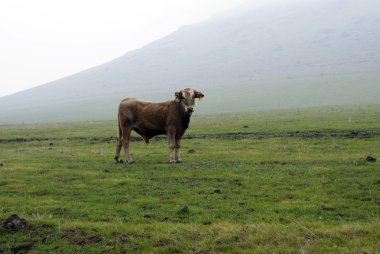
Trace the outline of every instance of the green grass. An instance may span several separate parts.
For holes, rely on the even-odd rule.
[[[193,139],[182,141],[182,164],[167,164],[167,141],[151,141],[148,148],[141,142],[131,142],[131,151],[137,164],[129,165],[114,164],[113,159],[115,144],[111,142],[67,140],[18,143],[0,143],[0,160],[5,164],[0,170],[0,220],[15,213],[29,221],[28,227],[17,232],[10,232],[0,227],[0,250],[7,254],[24,243],[32,244],[30,253],[221,253],[380,253],[380,169],[378,164],[364,161],[367,154],[380,158],[380,136],[364,138],[296,138]],[[219,133],[243,131],[266,132],[283,132],[297,130],[380,130],[378,105],[360,108],[331,108],[229,115],[203,116],[192,119],[191,133]],[[112,123],[88,123],[85,131],[80,128],[86,124],[43,125],[2,127],[1,138],[34,136],[39,137],[68,137],[72,136],[105,137],[112,136]],[[185,204],[189,209],[188,213],[179,212]],[[249,128],[237,129],[247,124]]]

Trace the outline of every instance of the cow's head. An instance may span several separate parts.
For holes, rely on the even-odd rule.
[[[204,97],[204,96],[202,93],[190,88],[187,88],[175,93],[175,98],[176,102],[181,103],[182,108],[184,109],[186,113],[190,113],[191,114],[194,110],[194,106],[195,98],[199,98],[200,99]]]

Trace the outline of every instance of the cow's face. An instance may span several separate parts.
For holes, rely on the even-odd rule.
[[[185,112],[191,114],[194,110],[194,106],[195,98],[199,98],[200,99],[204,97],[204,96],[202,93],[190,88],[187,88],[175,93],[176,101],[180,103]]]

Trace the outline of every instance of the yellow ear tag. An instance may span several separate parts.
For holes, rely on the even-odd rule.
[[[203,97],[199,97],[199,99],[198,97],[199,101],[201,101]]]

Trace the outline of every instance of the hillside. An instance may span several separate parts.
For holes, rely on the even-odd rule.
[[[275,6],[271,5],[256,6],[246,5],[198,24],[186,26],[163,38],[102,65],[44,85],[12,95],[0,98],[0,124],[9,123],[114,119],[118,102],[125,97],[139,97],[151,100],[160,100],[173,98],[175,90],[185,87],[193,87],[202,91],[206,96],[198,111],[202,113],[209,113],[327,105],[352,104],[380,101],[380,17],[380,5],[374,0],[358,1],[326,0],[303,3],[289,3]]]

